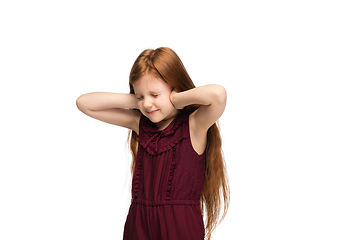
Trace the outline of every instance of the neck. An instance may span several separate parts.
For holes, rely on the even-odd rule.
[[[174,111],[161,121],[157,123],[156,124],[157,128],[160,130],[162,130],[166,128],[172,121],[173,120],[175,119],[180,112],[180,111],[176,109],[176,111]]]

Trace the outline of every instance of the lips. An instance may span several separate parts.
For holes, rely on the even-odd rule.
[[[149,114],[153,114],[157,112],[159,110],[153,110],[155,111],[146,112]]]

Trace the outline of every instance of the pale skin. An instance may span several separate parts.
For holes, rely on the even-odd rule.
[[[198,154],[202,154],[206,147],[208,129],[218,120],[223,113],[226,105],[226,91],[224,87],[215,84],[202,86],[178,93],[167,83],[160,78],[147,74],[133,83],[135,94],[95,92],[82,95],[77,99],[76,103],[80,111],[91,117],[104,122],[124,127],[133,130],[138,134],[141,115],[144,115],[157,125],[158,129],[162,130],[166,128],[185,106],[196,104],[202,105],[189,116],[190,137],[193,148]]]

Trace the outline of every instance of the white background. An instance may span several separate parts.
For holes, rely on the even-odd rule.
[[[360,10],[355,1],[258,1],[86,1],[82,0],[42,1],[27,1],[5,0],[0,3],[0,93],[1,115],[0,135],[1,141],[0,162],[0,239],[76,240],[121,239],[130,200],[130,154],[126,148],[127,130],[89,118],[78,110],[75,103],[77,97],[84,93],[95,91],[128,92],[128,74],[135,59],[144,49],[168,46],[177,52],[197,86],[213,83],[222,84],[227,89],[228,97],[227,109],[220,120],[225,154],[231,183],[231,205],[227,216],[215,232],[214,239],[262,240],[267,239],[360,239],[360,174],[360,99],[359,95],[360,39]]]

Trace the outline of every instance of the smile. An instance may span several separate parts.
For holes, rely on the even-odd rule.
[[[157,112],[159,110],[153,110],[155,111],[146,112],[149,114],[153,114]]]

